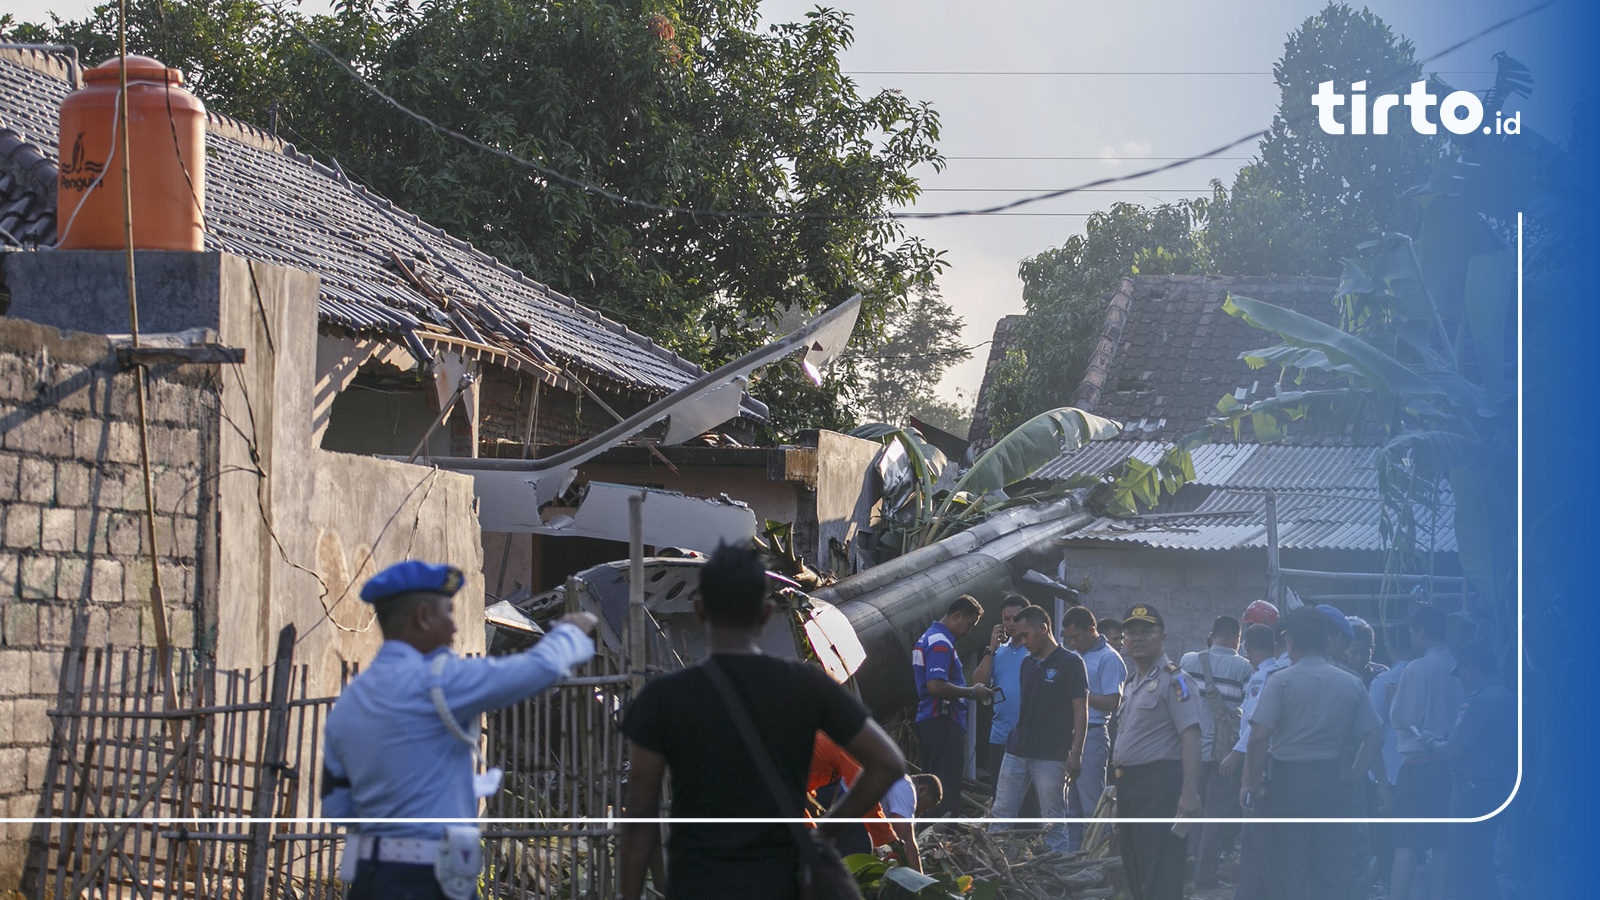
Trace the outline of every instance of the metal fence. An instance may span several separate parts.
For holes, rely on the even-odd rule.
[[[335,697],[307,697],[308,667],[293,664],[293,629],[285,629],[274,666],[261,672],[218,671],[201,658],[178,653],[165,665],[154,650],[71,650],[64,662],[41,806],[53,820],[35,826],[31,840],[26,893],[35,898],[206,898],[210,900],[333,900],[343,895],[336,875],[342,828],[242,820],[315,816],[315,773],[320,772],[321,728]],[[505,788],[486,808],[484,894],[488,898],[588,898],[615,895],[615,833],[603,820],[621,805],[624,742],[613,725],[628,696],[630,678],[601,656],[599,672],[486,717],[484,733],[486,760],[506,770]],[[169,820],[199,818],[216,822],[178,824]]]

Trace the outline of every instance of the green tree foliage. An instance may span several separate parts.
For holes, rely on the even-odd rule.
[[[1120,279],[1140,271],[1151,275],[1193,272],[1197,259],[1190,210],[1182,203],[1149,208],[1122,202],[1089,217],[1084,234],[1071,236],[1062,246],[1023,261],[1019,267],[1026,313],[1001,368],[991,375],[988,411],[994,435],[1005,433],[1040,412],[1068,401],[1079,381],[1099,333],[1108,296]]]
[[[1356,245],[1387,232],[1415,233],[1420,221],[1420,208],[1402,194],[1427,180],[1429,164],[1443,148],[1442,137],[1419,135],[1401,121],[1405,107],[1392,112],[1389,134],[1350,134],[1352,103],[1348,101],[1333,116],[1347,127],[1345,135],[1326,135],[1309,100],[1322,82],[1332,81],[1337,92],[1349,95],[1352,83],[1366,81],[1366,97],[1403,93],[1422,76],[1411,42],[1395,34],[1378,15],[1340,3],[1331,3],[1291,34],[1273,71],[1281,101],[1257,160],[1239,173],[1230,192],[1199,204],[1208,266],[1218,273],[1256,275],[1338,275],[1342,259]]]
[[[839,56],[853,38],[847,14],[818,8],[800,22],[761,27],[756,0],[391,0],[345,0],[331,16],[278,15],[252,0],[135,0],[130,6],[130,47],[195,73],[194,88],[213,108],[265,126],[274,120],[284,137],[456,235],[710,368],[775,337],[783,319],[818,312],[863,291],[869,300],[862,327],[869,336],[882,328],[886,314],[937,273],[940,256],[884,214],[919,195],[913,166],[943,163],[935,148],[939,124],[933,109],[890,90],[864,96],[840,70]],[[818,389],[805,386],[796,365],[767,370],[751,391],[773,409],[779,430],[845,424],[850,415],[839,399],[855,385],[850,368]],[[649,204],[736,214],[685,214],[624,205],[435,133],[364,89],[305,39],[319,41],[404,105],[444,126],[584,183]],[[89,59],[108,52],[116,13],[107,5],[86,20],[30,29],[28,37],[79,42]]]
[[[1343,258],[1362,242],[1388,232],[1414,233],[1422,218],[1418,205],[1402,195],[1428,180],[1429,164],[1443,149],[1442,139],[1418,135],[1397,119],[1387,135],[1326,135],[1309,100],[1323,81],[1333,81],[1338,91],[1349,94],[1352,82],[1367,80],[1367,95],[1402,92],[1421,76],[1412,46],[1371,12],[1332,2],[1291,34],[1274,72],[1281,103],[1255,162],[1243,168],[1230,187],[1214,181],[1212,197],[1152,209],[1122,203],[1089,219],[1086,233],[1021,264],[1027,312],[1011,354],[990,378],[988,413],[1000,433],[1041,409],[1067,402],[1081,379],[1102,322],[1105,301],[1119,279],[1130,275],[1208,272],[1243,275],[1337,275]],[[1336,117],[1348,125],[1351,113],[1348,102]]]
[[[932,411],[937,418],[936,425],[957,424],[961,414],[954,404],[939,405],[934,390],[948,368],[971,357],[971,351],[961,344],[963,321],[933,286],[919,291],[900,314],[894,316],[880,339],[863,344],[858,364],[861,380],[857,407],[863,417],[872,421],[900,425],[918,411]]]
[[[1228,421],[1247,416],[1327,415],[1352,410],[1375,410],[1388,440],[1375,458],[1386,511],[1382,525],[1394,569],[1427,571],[1436,536],[1437,511],[1450,497],[1461,564],[1479,600],[1474,609],[1494,636],[1508,642],[1515,622],[1518,421],[1516,347],[1517,252],[1511,241],[1519,211],[1527,216],[1525,232],[1542,235],[1528,252],[1524,277],[1545,304],[1566,293],[1577,281],[1571,236],[1588,213],[1584,169],[1576,157],[1529,130],[1517,136],[1468,134],[1453,142],[1453,156],[1435,162],[1425,186],[1416,196],[1421,218],[1417,239],[1393,233],[1359,246],[1346,262],[1337,297],[1343,316],[1339,329],[1262,302],[1230,297],[1228,312],[1275,333],[1284,343],[1247,355],[1253,365],[1282,367],[1279,396],[1225,411]],[[1495,87],[1487,94],[1486,109],[1491,116],[1510,95],[1532,90],[1526,67],[1502,55]],[[1342,383],[1338,388],[1310,393],[1281,389],[1297,371],[1327,372]],[[1359,402],[1338,404],[1341,393]]]

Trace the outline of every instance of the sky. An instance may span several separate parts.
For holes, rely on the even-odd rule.
[[[1280,100],[1270,72],[1290,31],[1325,6],[1326,0],[1134,0],[1092,4],[1055,0],[838,0],[830,5],[852,13],[855,41],[841,62],[864,94],[888,87],[933,104],[940,117],[944,170],[918,169],[925,191],[914,211],[970,210],[1138,170],[1209,150],[1268,126]],[[1226,154],[1124,185],[1040,203],[1006,214],[907,222],[907,231],[946,253],[947,267],[938,282],[943,296],[965,321],[963,345],[975,347],[972,359],[950,370],[939,390],[948,399],[963,391],[969,404],[980,383],[995,321],[1024,309],[1018,262],[1061,244],[1084,228],[1086,214],[1125,201],[1149,205],[1199,196],[1214,178],[1228,183],[1256,150],[1248,143]],[[1482,88],[1492,79],[1494,53],[1503,50],[1534,68],[1537,91],[1526,104],[1525,126],[1559,137],[1574,97],[1560,89],[1561,74],[1576,68],[1575,49],[1548,41],[1582,0],[1558,0],[1555,4],[1427,65],[1457,87]],[[1423,59],[1503,19],[1538,5],[1541,0],[1376,0],[1367,6],[1414,43]],[[92,5],[84,0],[0,0],[0,8],[27,21],[51,9],[66,18],[80,17]],[[763,0],[761,13],[770,21],[796,20],[817,4],[803,0]],[[308,0],[301,8],[313,11],[322,0]]]

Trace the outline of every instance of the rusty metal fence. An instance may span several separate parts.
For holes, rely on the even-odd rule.
[[[335,697],[307,697],[308,667],[293,664],[293,628],[280,635],[278,658],[265,672],[220,671],[190,654],[178,654],[165,666],[153,650],[90,649],[67,653],[57,705],[51,712],[52,742],[40,807],[51,820],[33,827],[26,891],[33,898],[205,898],[209,900],[335,900],[343,895],[336,874],[343,829],[320,824],[260,821],[315,817],[315,773],[320,771],[321,726]],[[630,679],[602,656],[593,674],[486,717],[484,732],[486,760],[506,770],[505,789],[486,806],[484,898],[603,898],[615,894],[615,833],[605,820],[621,804],[624,743],[613,725],[627,698]]]

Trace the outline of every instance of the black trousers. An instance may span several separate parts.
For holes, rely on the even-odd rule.
[[[433,865],[405,864],[364,860],[358,863],[356,878],[349,890],[348,900],[448,900],[434,875]]]
[[[1214,882],[1217,878],[1221,856],[1232,844],[1239,830],[1238,823],[1206,823],[1194,829],[1199,835],[1196,851],[1195,881],[1202,884]],[[1204,802],[1203,814],[1208,818],[1236,818],[1240,814],[1238,803],[1241,773],[1236,771],[1232,778],[1221,773],[1217,762],[1204,763],[1206,774],[1202,794]]]
[[[1169,823],[1125,824],[1118,826],[1125,877],[1132,900],[1182,900],[1187,841],[1173,834]],[[1119,818],[1170,818],[1175,815],[1182,786],[1182,764],[1177,761],[1162,761],[1148,764],[1115,767],[1118,813]]]
[[[923,770],[940,778],[944,794],[939,804],[930,809],[928,816],[934,818],[954,815],[958,812],[965,761],[965,730],[949,716],[938,716],[931,719],[915,722],[914,726],[917,734]]]
[[[1350,826],[1335,823],[1253,825],[1259,876],[1267,896],[1277,900],[1343,900],[1348,881]],[[1343,768],[1338,760],[1290,762],[1274,759],[1271,764],[1271,779],[1260,807],[1264,817],[1293,818],[1343,817],[1353,815],[1350,791],[1340,782]]]

